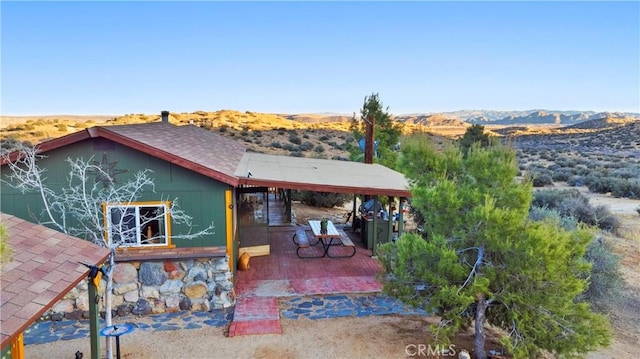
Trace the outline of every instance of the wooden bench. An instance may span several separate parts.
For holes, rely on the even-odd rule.
[[[344,247],[345,246],[355,247],[354,243],[352,241],[346,232],[342,229],[338,229],[338,233],[340,234],[340,239]]]
[[[339,258],[352,257],[355,255],[356,251],[356,247],[346,232],[342,229],[339,229],[337,230],[340,236],[340,241],[342,242],[342,246],[345,247],[351,247],[352,251],[349,255],[333,256],[329,254],[329,250],[326,255],[332,258]]]
[[[295,234],[294,234],[292,239],[294,243],[295,244],[299,247],[306,248],[310,246],[308,238],[304,229],[298,229]]]
[[[309,238],[306,233],[306,229],[298,229],[294,235],[292,239],[293,243],[297,245],[296,253],[298,257],[303,258],[316,258],[320,256],[304,256],[300,254],[300,250],[304,248],[308,248],[315,245],[320,242],[319,240],[314,243],[310,243]]]

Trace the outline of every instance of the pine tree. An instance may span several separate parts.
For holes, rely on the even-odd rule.
[[[374,131],[374,140],[377,141],[377,149],[378,157],[376,161],[390,168],[394,168],[397,157],[397,152],[393,149],[398,143],[402,130],[402,125],[392,120],[391,116],[388,112],[388,107],[384,108],[383,104],[379,98],[378,93],[373,93],[369,96],[366,96],[358,118],[354,115],[351,120],[350,129],[355,140],[358,141],[365,137],[366,121],[372,116],[375,122]],[[357,145],[352,145],[348,147],[352,160],[361,160],[362,152]]]
[[[475,328],[474,350],[477,358],[485,358],[485,329],[488,324],[504,329],[508,333],[502,340],[505,347],[518,358],[531,358],[546,350],[561,358],[579,355],[608,344],[611,334],[606,317],[593,313],[588,304],[578,300],[587,286],[590,265],[584,258],[587,246],[593,237],[592,231],[586,228],[570,231],[563,230],[554,222],[531,222],[527,217],[532,195],[532,184],[515,182],[516,168],[515,151],[499,145],[481,148],[480,144],[472,145],[465,158],[459,148],[448,148],[440,153],[424,139],[414,137],[404,142],[400,161],[412,183],[413,206],[425,217],[424,237],[414,234],[405,235],[395,243],[387,243],[378,252],[386,272],[385,291],[415,305],[426,308],[442,318],[440,323],[431,327],[437,341],[446,343],[462,330],[471,326]]]

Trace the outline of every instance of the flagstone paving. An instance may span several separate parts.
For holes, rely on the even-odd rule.
[[[232,336],[232,330],[246,334],[260,334],[267,328],[271,334],[279,328],[281,333],[278,317],[293,320],[303,317],[315,320],[320,319],[347,317],[357,317],[381,315],[426,315],[424,311],[403,304],[399,301],[382,294],[375,294],[315,295],[294,297],[266,298],[254,298],[254,300],[266,300],[270,303],[262,303],[272,309],[265,314],[261,314],[251,310],[245,312],[236,310],[236,314],[252,320],[236,321],[236,328],[231,327],[234,316],[234,308],[221,309],[204,312],[181,311],[147,316],[144,320],[137,317],[130,317],[118,318],[117,322],[125,322],[133,324],[136,330],[149,331],[188,330],[210,327],[229,327],[229,335]],[[89,337],[89,320],[65,320],[40,322],[35,323],[24,332],[24,339],[25,345],[50,343],[54,341],[76,339]],[[104,322],[100,321],[100,327],[104,327]],[[277,315],[273,314],[275,308]],[[277,322],[277,328],[273,327]]]

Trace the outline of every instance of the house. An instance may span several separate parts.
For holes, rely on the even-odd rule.
[[[115,256],[120,269],[115,280],[123,289],[115,301],[125,314],[138,310],[136,314],[183,309],[207,310],[212,307],[226,307],[233,303],[233,278],[242,235],[254,238],[268,238],[269,211],[263,198],[276,187],[283,197],[289,217],[291,212],[291,189],[328,192],[405,197],[410,195],[407,181],[403,175],[380,165],[271,155],[248,152],[243,144],[194,125],[178,126],[168,123],[168,112],[163,111],[161,122],[140,124],[94,127],[40,144],[39,151],[46,156],[39,161],[40,167],[45,168],[48,186],[55,190],[63,187],[69,170],[65,160],[79,158],[92,161],[117,181],[125,181],[138,171],[151,170],[156,191],[146,191],[138,202],[128,203],[123,212],[121,204],[104,203],[105,222],[109,238],[109,223],[129,223],[132,231],[124,250]],[[22,194],[2,181],[0,198],[3,211],[30,221],[38,221],[41,205],[40,198],[35,194]],[[180,207],[193,218],[191,226],[173,224],[167,209],[173,198],[178,198]],[[180,239],[178,234],[205,228],[212,222],[215,227],[214,233],[194,240]],[[155,220],[139,228],[140,219],[153,212]],[[135,283],[140,290],[127,292],[125,284]],[[97,184],[104,179],[97,173],[90,176]],[[15,161],[17,153],[2,161]]]
[[[3,359],[10,350],[12,358],[24,358],[23,332],[44,313],[87,277],[88,269],[82,262],[97,265],[102,264],[110,254],[109,250],[84,240],[69,236],[46,227],[31,223],[11,215],[0,213],[0,219],[8,234],[8,244],[12,251],[11,259],[3,265],[0,280],[2,291],[2,300],[0,306],[0,331],[2,354]],[[80,307],[88,307],[88,296],[77,299]]]

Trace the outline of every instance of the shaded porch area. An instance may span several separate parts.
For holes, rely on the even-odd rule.
[[[280,297],[316,294],[357,293],[376,292],[381,290],[381,286],[374,277],[381,272],[381,267],[377,259],[371,257],[371,250],[365,248],[358,234],[347,231],[350,238],[356,246],[356,254],[350,258],[331,258],[327,257],[310,259],[299,258],[296,254],[297,246],[293,243],[292,238],[296,229],[309,227],[293,225],[289,226],[269,227],[269,236],[271,251],[269,255],[252,257],[250,261],[250,269],[246,271],[237,271],[236,276],[236,288],[238,298],[247,297]]]

